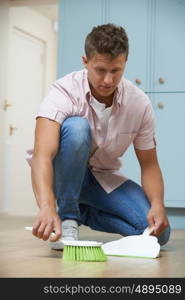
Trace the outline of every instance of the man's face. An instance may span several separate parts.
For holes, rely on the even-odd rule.
[[[122,54],[113,59],[111,59],[109,55],[104,54],[100,54],[96,53],[89,59],[85,58],[87,57],[82,57],[83,61],[84,64],[88,71],[88,78],[90,85],[92,94],[98,99],[99,98],[104,97],[102,98],[107,98],[111,96],[114,92],[120,81],[124,71],[126,63],[126,55]]]

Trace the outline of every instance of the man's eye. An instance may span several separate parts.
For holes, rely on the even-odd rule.
[[[96,70],[100,73],[104,73],[106,71],[103,69],[98,69]]]
[[[116,70],[112,70],[112,72],[113,74],[118,72],[120,70],[114,69]]]

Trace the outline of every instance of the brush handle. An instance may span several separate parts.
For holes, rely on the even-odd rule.
[[[28,231],[32,231],[32,228],[34,227],[30,227],[26,226],[25,229],[26,230]]]
[[[32,231],[33,227],[29,227],[27,226],[26,225],[25,230],[30,231]],[[52,237],[56,235],[55,234],[53,231],[51,234]]]

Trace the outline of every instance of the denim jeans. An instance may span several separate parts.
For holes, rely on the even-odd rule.
[[[53,162],[54,170],[54,191],[57,199],[58,211],[61,220],[70,219],[75,219],[79,224],[83,224],[95,230],[112,233],[117,233],[125,236],[142,234],[145,229],[148,225],[147,218],[147,214],[150,208],[150,203],[145,194],[141,186],[131,180],[128,180],[120,186],[110,193],[106,192],[97,181],[88,167],[88,161],[90,153],[91,143],[91,131],[88,121],[84,118],[75,116],[67,118],[62,124],[60,132],[60,139],[58,152]],[[158,238],[160,244],[163,245],[168,241],[170,234],[170,227],[167,227]]]

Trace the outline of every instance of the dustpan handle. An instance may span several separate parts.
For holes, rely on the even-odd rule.
[[[152,234],[155,229],[154,225],[153,227],[148,227],[144,230],[143,235],[144,235],[148,236]]]

